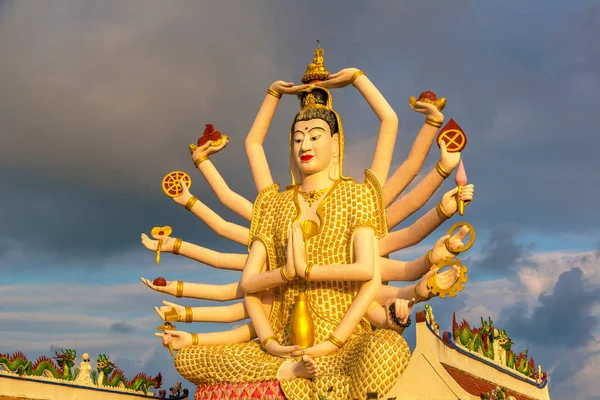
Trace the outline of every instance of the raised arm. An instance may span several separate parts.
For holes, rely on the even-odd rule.
[[[412,181],[418,174],[422,166],[437,132],[443,122],[444,118],[443,114],[432,104],[420,102],[416,102],[411,108],[416,111],[426,115],[426,120],[415,140],[407,158],[386,183],[383,187],[384,197],[384,202],[386,209]]]
[[[460,153],[450,153],[446,151],[445,142],[442,141],[440,147],[441,157],[436,166],[416,187],[396,201],[386,210],[387,225],[390,230],[396,226],[422,207],[432,196],[450,174],[460,161]]]
[[[295,86],[291,83],[287,83],[282,81],[278,81],[273,83],[269,89],[261,107],[249,132],[245,142],[246,152],[257,190],[259,193],[266,187],[274,183],[273,181],[264,150],[263,145],[278,104],[282,94],[296,94],[298,91],[307,87],[307,85]]]
[[[190,211],[210,227],[215,232],[219,235],[234,242],[247,246],[249,234],[249,229],[233,223],[226,221],[203,203],[195,196],[191,194],[182,180],[181,185],[183,191],[181,196],[174,198],[175,202]]]
[[[217,146],[214,146],[214,142],[209,140],[204,144],[193,151],[192,156],[194,164],[202,174],[217,197],[225,206],[248,221],[250,221],[252,212],[252,203],[248,200],[232,190],[228,186],[214,165],[209,158],[209,156],[223,149],[230,141],[227,139]]]
[[[456,199],[457,188],[456,188],[444,194],[440,203],[411,225],[406,228],[391,232],[379,241],[380,255],[386,255],[405,248],[413,246],[419,243],[438,227],[456,213],[458,207]],[[465,205],[470,203],[474,194],[474,185],[466,185],[461,192],[461,199],[465,200]]]
[[[398,129],[398,118],[395,112],[379,91],[363,72],[355,68],[348,68],[331,75],[328,80],[316,83],[317,86],[327,88],[341,88],[353,84],[362,95],[375,113],[380,122],[378,138],[372,163],[371,170],[380,182],[385,182],[389,171]]]
[[[186,257],[213,267],[218,269],[235,270],[241,271],[244,267],[248,256],[247,254],[223,253],[218,252],[187,242],[185,242],[178,238],[166,237],[161,237],[163,241],[161,252],[170,253],[177,255],[182,255]],[[150,239],[146,234],[142,234],[141,237],[143,245],[150,251],[156,251],[158,241]]]

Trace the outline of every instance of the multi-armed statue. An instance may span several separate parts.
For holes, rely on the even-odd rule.
[[[404,164],[387,180],[398,127],[398,116],[363,72],[352,67],[330,75],[323,64],[323,49],[318,47],[299,85],[278,81],[272,84],[244,143],[258,194],[253,204],[230,189],[208,158],[225,147],[229,139],[209,126],[197,146],[190,145],[193,161],[223,204],[250,222],[249,228],[226,222],[189,192],[190,177],[182,173],[167,176],[167,194],[210,226],[219,235],[248,247],[248,254],[223,254],[171,237],[169,228],[153,231],[154,241],[142,233],[142,243],[150,250],[182,255],[217,268],[243,271],[240,281],[222,286],[178,281],[144,282],[149,288],[175,296],[220,301],[243,299],[240,303],[217,307],[186,307],[167,302],[155,310],[166,323],[158,335],[171,351],[178,350],[174,364],[182,376],[199,386],[276,380],[288,399],[315,398],[326,393],[336,398],[365,398],[367,392],[386,393],[399,378],[410,359],[410,350],[401,334],[410,324],[411,307],[439,295],[455,296],[466,280],[465,268],[455,256],[472,245],[475,233],[466,226],[439,239],[430,251],[415,260],[405,262],[388,258],[391,253],[418,244],[473,198],[473,185],[466,185],[466,177],[456,188],[444,194],[440,202],[408,228],[387,232],[422,207],[460,162],[460,152],[466,140],[460,128],[439,137],[440,161],[410,193],[396,199],[418,174],[443,120],[444,101],[428,91],[410,102],[413,110],[427,116]],[[365,171],[364,182],[358,183],[343,174],[344,134],[340,117],[333,108],[331,90],[352,85],[361,93],[380,121],[379,134],[371,168]],[[272,178],[262,145],[282,95],[296,95],[301,109],[294,117],[289,134],[291,184],[283,192]],[[192,333],[171,329],[169,322],[233,322],[249,318],[251,322],[226,332]],[[403,287],[389,286],[388,281],[417,282]],[[471,241],[466,247],[462,241],[470,233]]]

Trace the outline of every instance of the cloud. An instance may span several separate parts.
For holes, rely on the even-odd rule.
[[[130,333],[135,330],[134,326],[124,321],[120,321],[120,322],[112,324],[110,327],[110,330],[115,332],[122,333]]]
[[[587,287],[583,272],[580,268],[574,268],[561,274],[551,294],[542,294],[539,299],[539,304],[529,316],[526,305],[519,303],[505,311],[502,318],[506,323],[506,327],[513,336],[521,338],[544,345],[561,346],[570,348],[579,347],[592,339],[593,333],[600,319],[591,315],[590,310],[596,304],[600,303],[600,286]],[[552,331],[551,335],[545,334]]]
[[[500,228],[492,231],[490,236],[486,243],[482,246],[479,254],[474,262],[483,270],[498,273],[505,274],[514,272],[519,264],[523,263],[531,253],[533,245],[526,245],[518,243],[515,231],[507,228]]]

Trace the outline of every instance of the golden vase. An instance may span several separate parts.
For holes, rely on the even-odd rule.
[[[314,323],[310,314],[307,296],[306,293],[301,293],[296,297],[293,310],[291,316],[290,339],[293,345],[297,345],[304,349],[314,345]]]

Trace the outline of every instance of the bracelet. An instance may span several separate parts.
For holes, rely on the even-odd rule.
[[[305,270],[305,280],[308,282],[310,279],[310,275],[312,267],[312,265],[308,265]]]
[[[194,333],[190,334],[192,335],[192,345],[198,345],[199,343],[199,339],[198,334]]]
[[[337,338],[332,334],[331,334],[328,339],[330,342],[340,349],[342,348],[345,343],[340,340]]]
[[[355,80],[359,77],[363,75],[366,75],[363,71],[359,70],[360,71],[356,71],[352,76],[350,82],[350,84],[354,85]]]
[[[442,166],[440,161],[438,161],[436,165],[436,170],[440,176],[444,179],[448,178],[450,175],[450,173],[445,170]]]
[[[440,201],[437,206],[437,210],[440,215],[446,219],[453,217],[450,215],[443,209],[441,201]]]
[[[390,304],[389,309],[390,317],[395,324],[401,328],[408,328],[411,324],[411,319],[409,315],[406,323],[404,323],[400,322],[400,321],[396,315],[395,306],[394,304]]]
[[[194,161],[194,165],[197,167],[195,168],[199,168],[199,165],[203,162],[209,159],[210,158],[206,155],[201,155],[195,160]]]
[[[429,250],[426,255],[427,262],[431,265],[433,265],[434,264],[431,259],[432,250]]]
[[[273,340],[277,342],[277,337],[273,335],[266,338],[261,342],[262,347],[265,349],[266,349],[266,345],[271,341],[273,341]]]
[[[425,120],[425,124],[438,128],[442,126],[443,122],[444,121],[440,121],[427,117]]]
[[[276,91],[270,88],[267,91],[268,94],[273,96],[277,98],[277,99],[281,99],[282,95]]]
[[[177,238],[175,241],[173,248],[173,254],[178,255],[180,254],[180,249],[182,244],[182,240],[181,238]]]
[[[281,267],[280,270],[281,276],[285,283],[286,282],[291,282],[292,280],[287,276],[285,272],[285,268],[283,267]]]
[[[186,210],[191,211],[191,210],[195,203],[198,199],[196,196],[192,196],[186,203],[184,207]]]
[[[192,323],[193,321],[193,312],[191,307],[185,307],[186,316],[185,317],[185,322],[188,323]]]
[[[180,298],[183,297],[183,281],[177,281],[177,286],[176,297]]]
[[[425,301],[429,299],[422,297],[419,295],[417,289],[418,285],[417,283],[414,287],[414,293],[416,301],[416,302]]]

